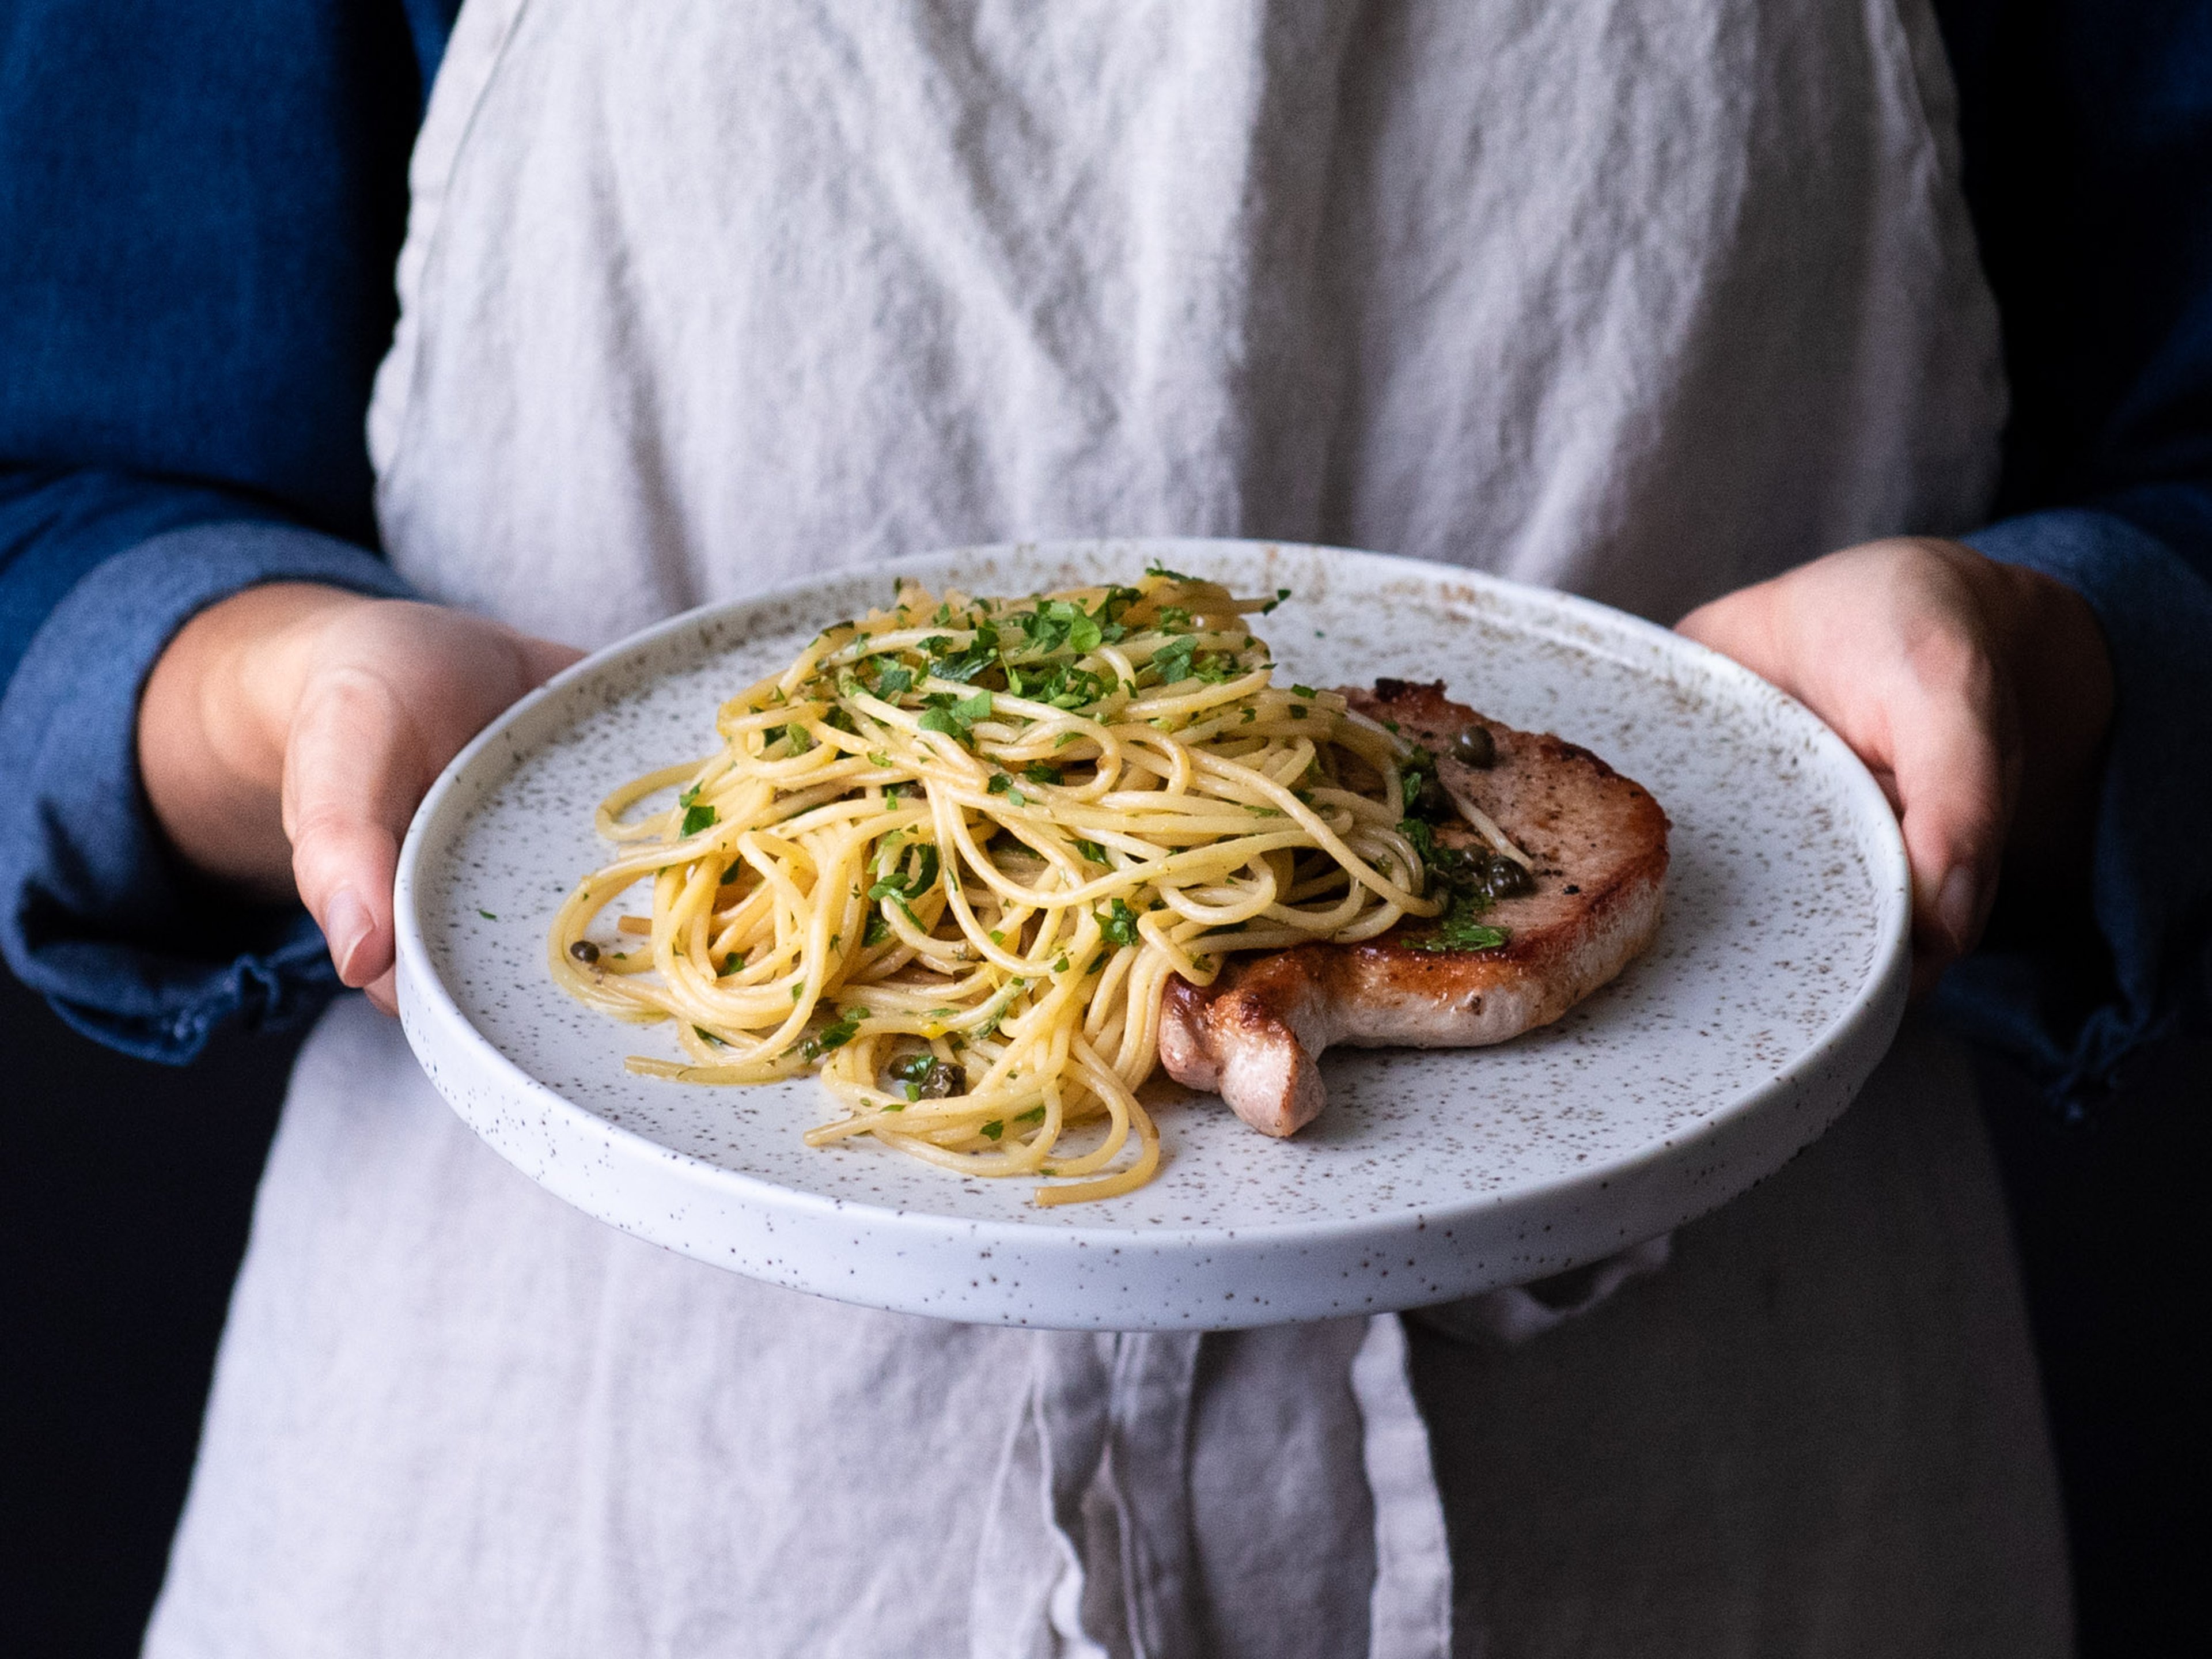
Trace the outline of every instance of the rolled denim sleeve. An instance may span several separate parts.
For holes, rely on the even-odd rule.
[[[2067,507],[2006,519],[1965,539],[1990,557],[2044,573],[2075,588],[2093,608],[2109,644],[2117,693],[2095,818],[2090,894],[2097,939],[2085,939],[2065,927],[2005,928],[2009,943],[1985,949],[1953,969],[1938,993],[1943,1008],[1965,1029],[2030,1065],[2071,1109],[2110,1087],[2124,1057],[2212,1007],[2212,580],[2142,520],[2155,514]]]
[[[0,945],[16,974],[79,1030],[137,1055],[177,1063],[191,1058],[222,1026],[280,1026],[310,1015],[337,987],[317,929],[298,907],[257,907],[210,889],[182,866],[153,818],[136,763],[138,698],[155,661],[183,624],[206,605],[258,584],[296,580],[326,583],[374,595],[404,596],[408,587],[374,553],[327,535],[270,520],[230,516],[165,529],[102,557],[76,580],[31,634],[0,706]]]

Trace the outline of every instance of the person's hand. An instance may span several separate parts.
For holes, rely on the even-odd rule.
[[[391,1012],[395,943],[392,892],[398,848],[414,810],[445,763],[493,717],[581,653],[465,613],[422,604],[369,599],[318,585],[275,584],[242,592],[194,617],[155,664],[141,702],[137,738],[142,776],[155,815],[177,850],[201,872],[263,899],[301,898],[323,928],[341,978]]]
[[[1848,741],[1881,782],[1899,815],[1913,877],[1915,989],[1923,989],[1978,940],[2001,876],[2061,889],[2084,884],[2100,745],[2112,711],[2112,673],[2102,632],[2085,601],[2071,588],[2042,574],[1996,562],[1955,542],[1899,538],[1850,547],[1697,609],[1678,624],[1680,632],[1741,662],[1809,707]]]

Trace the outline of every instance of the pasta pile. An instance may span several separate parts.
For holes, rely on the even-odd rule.
[[[1270,653],[1245,620],[1277,605],[1156,568],[1139,583],[995,601],[901,585],[892,608],[826,629],[786,672],[736,695],[719,712],[720,752],[633,780],[600,805],[599,831],[628,849],[575,887],[549,937],[551,972],[577,998],[621,1018],[672,1021],[688,1060],[631,1059],[633,1071],[696,1083],[758,1083],[817,1070],[845,1115],[807,1133],[815,1146],[863,1135],[964,1176],[1037,1177],[1041,1205],[1103,1199],[1141,1187],[1159,1167],[1159,1133],[1135,1092],[1155,1069],[1161,993],[1170,974],[1208,984],[1228,951],[1376,937],[1407,915],[1432,916],[1418,831],[1407,829],[1409,744],[1329,692],[1274,684]],[[650,882],[650,916],[625,915],[592,937],[601,915],[641,882]],[[673,788],[673,804],[630,818],[648,796]]]

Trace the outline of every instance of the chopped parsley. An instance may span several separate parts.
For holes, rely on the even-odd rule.
[[[1124,947],[1135,945],[1139,937],[1137,915],[1121,897],[1115,897],[1106,910],[1096,913],[1103,936],[1109,944]]]
[[[854,1006],[842,1010],[836,1020],[801,1044],[802,1056],[809,1060],[818,1059],[850,1042],[856,1034],[860,1023],[870,1016],[866,1007]]]
[[[957,698],[948,693],[930,694],[924,701],[927,706],[916,721],[920,730],[943,733],[965,744],[975,722],[988,718],[992,713],[992,692],[982,689],[966,699]]]
[[[975,629],[969,645],[957,651],[949,649],[952,641],[939,635],[923,642],[925,651],[935,645],[942,649],[931,651],[932,659],[929,672],[937,678],[962,683],[971,682],[976,676],[999,661],[1000,637],[998,629],[986,623]]]
[[[1429,951],[1478,951],[1498,948],[1510,942],[1510,931],[1480,923],[1476,919],[1487,902],[1464,893],[1455,897],[1450,907],[1425,937],[1405,940],[1410,948]]]
[[[682,823],[681,834],[685,836],[696,835],[714,825],[718,821],[718,811],[712,805],[694,805],[686,809]]]
[[[871,901],[894,900],[904,904],[927,892],[936,882],[941,867],[939,851],[934,843],[922,842],[913,847],[915,868],[902,878],[898,870],[905,861],[902,858],[889,867],[888,872],[868,889],[867,896]]]
[[[1174,684],[1194,676],[1193,663],[1197,643],[1194,637],[1185,636],[1172,641],[1154,653],[1150,665],[1158,673],[1160,685]]]

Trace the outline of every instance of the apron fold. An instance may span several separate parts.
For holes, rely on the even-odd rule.
[[[1370,1659],[1449,1659],[1451,1646],[1452,1565],[1427,1431],[1410,1385],[1406,1333],[1400,1315],[1375,1315],[1353,1361],[1351,1381],[1364,1418],[1364,1460],[1375,1504],[1376,1569],[1370,1604]]]

